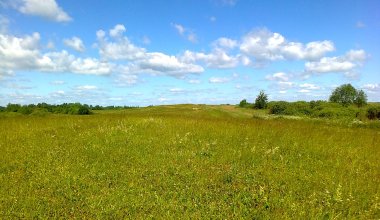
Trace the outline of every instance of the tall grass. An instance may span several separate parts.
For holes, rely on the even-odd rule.
[[[262,120],[245,117],[245,112],[241,113],[209,106],[183,106],[154,107],[117,111],[87,116],[63,115],[5,117],[0,119],[0,218],[97,218],[101,219],[118,218],[247,218],[272,219],[347,218],[374,219],[380,217],[380,133],[378,129],[332,126],[312,121],[276,119],[272,120]]]

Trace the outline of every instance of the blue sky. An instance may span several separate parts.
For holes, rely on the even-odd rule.
[[[110,1],[100,0],[0,0],[0,105],[11,103],[25,104],[42,102],[53,103],[76,102],[105,105],[128,105],[139,106],[186,103],[220,104],[225,103],[235,104],[245,98],[251,103],[260,90],[264,90],[271,100],[326,100],[333,89],[344,83],[350,83],[367,93],[369,101],[380,101],[380,1],[274,1],[206,0],[131,1],[125,0]]]

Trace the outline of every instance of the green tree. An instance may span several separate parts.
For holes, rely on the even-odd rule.
[[[334,90],[329,98],[329,101],[342,104],[343,106],[347,106],[353,103],[354,103],[355,99],[356,99],[357,93],[356,89],[350,84],[344,84],[338,87]]]
[[[246,107],[247,105],[248,104],[246,99],[244,99],[240,101],[239,106],[240,107]]]
[[[354,103],[355,101],[355,104],[359,107],[365,106],[367,103],[367,96],[364,92],[363,90],[359,90],[358,92],[357,90],[357,94]]]
[[[357,90],[350,84],[343,84],[335,89],[332,93],[329,99],[330,102],[333,102],[342,104],[343,106],[347,106],[351,104],[355,104],[359,107],[361,107],[367,104],[367,96],[363,90]]]
[[[267,107],[268,99],[267,94],[264,93],[264,91],[260,91],[260,92],[255,101],[254,108],[261,109],[263,109]]]

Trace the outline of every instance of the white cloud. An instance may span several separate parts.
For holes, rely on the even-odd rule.
[[[121,37],[126,30],[125,26],[121,24],[118,24],[114,26],[114,28],[109,31],[109,35],[112,37],[116,38]]]
[[[289,77],[286,73],[282,72],[277,72],[279,73],[275,73],[271,75],[267,75],[265,78],[268,80],[275,81],[280,81],[285,82],[289,81],[290,78]]]
[[[97,90],[98,88],[97,86],[91,85],[81,85],[83,86],[78,86],[74,89],[82,91],[93,90]]]
[[[343,72],[347,76],[356,75],[354,71],[356,67],[361,66],[368,57],[364,50],[349,50],[344,56],[336,57],[324,57],[319,60],[320,61],[308,62],[305,63],[305,71],[311,73],[324,73],[337,72],[335,73]]]
[[[55,0],[22,0],[20,1],[21,5],[17,5],[17,10],[24,14],[43,17],[50,20],[58,22],[67,22],[72,20],[72,18],[60,7],[58,5]]]
[[[39,43],[40,37],[39,33],[32,33],[34,34],[23,37],[16,37],[5,35],[0,34],[0,69],[16,70],[19,69],[32,69],[36,67],[41,61],[39,50]]]
[[[226,83],[230,81],[232,79],[225,77],[211,77],[209,80],[210,83]]]
[[[188,40],[193,43],[196,43],[197,41],[197,36],[191,29],[187,28],[182,25],[174,23],[170,24],[175,28],[179,35],[183,36],[184,37]]]
[[[145,71],[153,73],[164,73],[173,76],[177,76],[179,77],[188,73],[200,73],[204,71],[203,67],[194,64],[181,62],[177,57],[168,55],[161,53],[156,52],[152,53],[146,53],[146,57],[137,63],[139,65],[140,71]]]
[[[192,79],[187,81],[191,84],[200,84],[201,82],[201,81],[196,79]]]
[[[341,72],[347,72],[352,70],[356,65],[353,63],[349,61],[344,59],[340,59],[339,57],[325,57],[320,60],[316,62],[307,62],[305,65],[305,69],[307,72],[318,73]]]
[[[180,35],[183,35],[185,33],[185,29],[182,25],[173,23],[172,25],[177,31]]]
[[[224,37],[220,38],[213,42],[213,44],[215,47],[219,47],[228,49],[232,49],[236,47],[237,47],[238,44],[236,40],[234,40],[227,38]]]
[[[310,93],[310,90],[304,89],[302,89],[297,91],[300,93]]]
[[[295,87],[297,85],[293,82],[283,82],[281,81],[276,83],[276,88],[278,88],[280,90],[285,90],[290,89]]]
[[[119,74],[118,74],[116,79],[115,82],[118,86],[123,87],[125,87],[133,85],[137,83],[138,83],[138,76],[132,74],[126,73],[121,73]]]
[[[320,87],[314,84],[306,83],[302,84],[300,84],[299,87],[303,89],[310,90],[317,90],[321,89]]]
[[[43,64],[39,69],[40,71],[49,72],[66,72],[82,74],[101,75],[106,75],[111,74],[113,65],[105,61],[101,61],[95,58],[77,58],[71,54],[66,51],[59,52],[53,52],[44,54],[43,59]]]
[[[180,88],[173,88],[169,89],[170,92],[176,94],[184,93],[186,91],[184,89]]]
[[[54,81],[50,82],[50,84],[55,85],[61,85],[65,84],[65,81],[59,80]]]
[[[316,60],[322,57],[325,53],[330,52],[335,50],[334,44],[330,41],[318,41],[310,42],[305,45],[303,43],[295,42],[288,42],[281,34],[277,33],[273,33],[266,29],[261,29],[256,31],[253,31],[244,36],[240,45],[241,52],[256,59],[256,61],[262,62],[264,61],[287,60]]]
[[[364,89],[368,91],[374,92],[376,91],[380,91],[380,84],[378,83],[372,83],[374,84],[368,83],[370,84],[365,84],[361,87]]]
[[[188,63],[199,62],[199,61],[205,63],[207,67],[224,69],[222,68],[231,68],[236,67],[239,63],[239,58],[237,57],[229,56],[224,50],[216,48],[211,53],[207,54],[200,52],[185,51],[183,55],[182,55],[180,59],[184,62]]]
[[[77,58],[66,51],[57,52],[41,53],[39,44],[40,36],[37,32],[31,35],[23,37],[17,37],[6,35],[0,35],[0,61],[0,70],[7,72],[12,71],[23,70],[49,72],[67,72],[83,74],[91,74],[102,75],[111,73],[111,66],[109,63],[100,61],[94,58]]]
[[[64,41],[63,41],[65,45],[75,50],[80,52],[84,52],[85,48],[85,47],[81,39],[75,36],[70,39],[64,39]]]
[[[0,15],[0,34],[2,33],[6,33],[8,31],[9,19],[6,17],[2,15]]]
[[[143,48],[138,47],[131,43],[127,37],[123,37],[120,35],[124,32],[122,31],[124,26],[120,25],[116,25],[113,29],[110,30],[110,34],[117,38],[113,41],[109,41],[106,37],[106,33],[102,30],[98,30],[96,34],[98,39],[99,52],[102,57],[106,59],[117,60],[134,60],[145,57],[144,56],[147,51]]]
[[[353,62],[361,62],[367,60],[368,56],[364,50],[351,50],[347,52],[345,56],[346,59]]]
[[[112,69],[111,65],[110,64],[106,62],[102,62],[94,58],[89,58],[81,59],[83,58],[78,58],[74,60],[70,66],[70,71],[74,73],[86,74],[97,75],[107,75],[111,73]]]

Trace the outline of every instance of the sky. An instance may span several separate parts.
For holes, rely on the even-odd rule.
[[[271,100],[295,101],[300,100],[327,100],[333,89],[342,84],[351,83],[354,87],[365,91],[369,101],[380,101],[380,1],[374,0],[279,1],[229,0],[112,0],[0,0],[0,105],[11,103],[28,104],[44,102],[54,104],[77,102],[95,105],[117,105],[140,106],[189,103],[200,104],[236,104],[243,99],[253,103],[260,90],[264,90]]]

